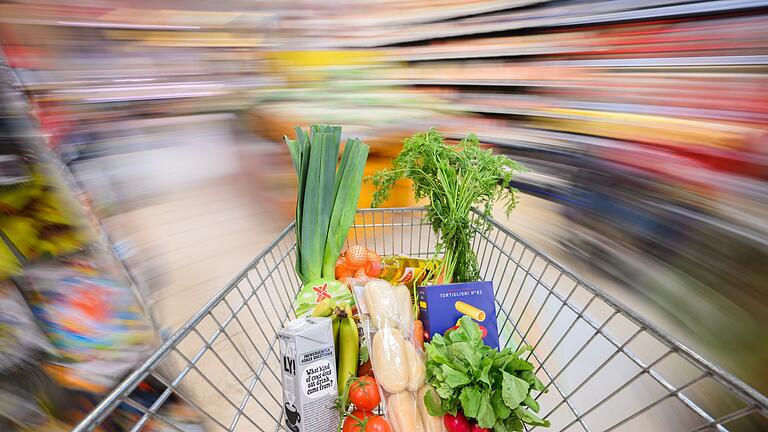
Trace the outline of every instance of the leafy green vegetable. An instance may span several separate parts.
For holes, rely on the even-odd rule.
[[[416,134],[404,141],[403,149],[393,162],[393,168],[380,171],[370,178],[376,189],[372,203],[372,207],[378,207],[388,198],[392,188],[399,179],[411,178],[416,199],[429,199],[426,217],[435,231],[440,233],[440,241],[436,247],[435,259],[442,253],[443,257],[438,271],[426,277],[434,279],[441,275],[447,281],[459,282],[480,280],[478,258],[470,245],[475,233],[489,229],[489,224],[485,218],[470,218],[471,207],[478,207],[486,216],[490,216],[494,202],[501,200],[505,202],[505,209],[508,214],[516,205],[516,190],[507,186],[515,171],[523,171],[522,166],[503,155],[494,155],[491,150],[482,149],[476,136],[472,133],[455,145],[446,145],[442,136],[433,128],[425,132]]]
[[[516,351],[507,348],[499,352],[483,344],[478,324],[467,316],[461,318],[458,328],[443,335],[435,335],[425,347],[426,379],[436,390],[425,395],[424,402],[431,415],[455,414],[459,408],[467,418],[472,419],[482,428],[491,428],[496,432],[523,431],[523,423],[539,426],[549,426],[549,421],[536,416],[540,406],[530,393],[535,390],[541,391],[545,388],[533,372],[534,368],[532,364],[519,356],[532,348],[527,345]]]
[[[339,163],[341,127],[324,125],[312,125],[307,134],[300,128],[296,128],[296,140],[284,136],[298,179],[298,189],[295,226],[297,247],[296,271],[302,281],[306,283],[322,277],[334,278],[335,264],[354,218],[362,184],[363,172],[368,153],[368,146],[357,139],[348,139]]]

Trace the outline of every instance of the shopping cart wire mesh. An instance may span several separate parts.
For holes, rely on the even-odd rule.
[[[494,220],[490,220],[490,229],[475,236],[473,244],[484,278],[494,283],[501,346],[532,345],[533,349],[527,355],[547,390],[536,397],[541,406],[541,414],[552,422],[551,431],[601,431],[624,430],[667,431],[768,431],[768,398],[694,353]],[[301,284],[295,272],[295,236],[292,224],[149,358],[123,381],[74,430],[87,432],[102,424],[128,425],[129,431],[139,431],[153,423],[182,432],[187,431],[168,408],[170,399],[181,399],[201,412],[209,431],[284,431],[277,331],[294,316],[291,303]],[[417,208],[360,209],[348,237],[347,244],[361,244],[382,254],[400,254],[425,257],[433,255],[438,236],[423,218],[425,210]],[[166,387],[152,402],[134,400],[130,393],[150,375]]]

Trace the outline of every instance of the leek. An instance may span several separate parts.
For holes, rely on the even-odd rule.
[[[296,140],[285,138],[298,179],[298,187],[295,230],[297,251],[296,272],[304,283],[320,278],[334,278],[335,264],[353,221],[360,193],[363,174],[369,147],[358,139],[348,139],[339,163],[339,155],[341,128],[337,126],[319,125],[312,125],[307,133],[296,127]]]

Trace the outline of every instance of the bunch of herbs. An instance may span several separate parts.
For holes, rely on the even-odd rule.
[[[446,282],[463,282],[480,280],[480,273],[477,257],[471,246],[471,242],[475,234],[490,228],[487,218],[471,217],[470,212],[473,206],[477,208],[486,216],[490,216],[495,202],[502,201],[507,214],[513,210],[517,202],[515,189],[508,186],[512,176],[523,169],[518,163],[502,155],[494,155],[491,149],[482,149],[475,134],[470,134],[456,145],[448,145],[436,129],[432,128],[425,132],[416,134],[405,140],[402,150],[393,162],[393,168],[379,171],[369,179],[376,188],[371,206],[378,207],[387,200],[395,183],[404,178],[411,179],[416,200],[428,199],[426,218],[436,232],[440,232],[440,241],[436,247],[435,258],[443,254],[441,265],[434,277],[441,277]]]

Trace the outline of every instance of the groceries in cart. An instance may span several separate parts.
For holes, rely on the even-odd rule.
[[[459,328],[459,319],[465,316],[472,318],[478,325],[482,333],[482,339],[485,344],[495,349],[499,349],[499,341],[493,289],[493,283],[489,281],[480,281],[441,285],[423,286],[418,288],[419,317],[423,324],[424,330],[424,339],[428,341],[435,335],[440,335]]]
[[[394,168],[372,177],[377,190],[375,201],[383,201],[396,181],[406,176],[413,181],[417,198],[429,198],[428,219],[441,237],[433,256],[424,258],[401,255],[380,255],[377,251],[354,243],[341,252],[353,221],[353,211],[360,193],[361,172],[347,172],[348,164],[365,163],[364,144],[351,139],[336,170],[340,128],[313,125],[307,134],[298,128],[296,141],[286,138],[299,179],[296,232],[298,257],[296,270],[304,284],[294,303],[296,316],[312,315],[289,323],[281,333],[286,425],[293,431],[309,429],[301,423],[306,404],[322,419],[332,418],[336,409],[344,431],[371,430],[401,432],[459,430],[461,421],[478,429],[522,430],[522,422],[543,426],[549,424],[535,416],[539,406],[529,395],[531,390],[544,388],[532,372],[532,365],[507,348],[500,352],[492,283],[480,281],[479,266],[469,240],[487,225],[484,219],[470,217],[471,206],[481,204],[488,213],[495,200],[506,197],[508,211],[515,205],[514,192],[503,188],[498,180],[508,178],[517,167],[513,162],[480,149],[476,138],[470,136],[455,147],[447,146],[434,130],[408,138]],[[311,379],[295,367],[316,362],[334,366],[338,397],[333,405],[327,393],[315,401],[306,390]],[[301,355],[296,352],[297,343],[288,336],[313,327],[322,328],[322,346],[308,348],[302,344]],[[329,420],[313,430],[330,430],[335,426]],[[358,159],[348,160],[356,149]],[[333,276],[328,268],[332,258]],[[339,199],[340,194],[355,200]]]

